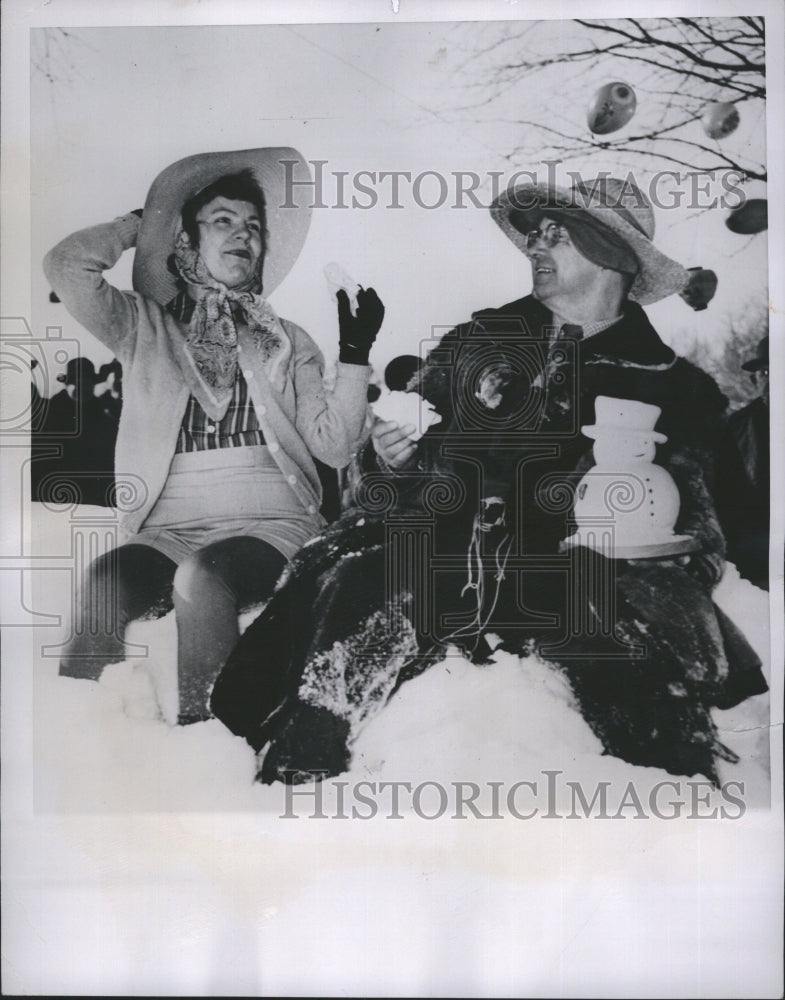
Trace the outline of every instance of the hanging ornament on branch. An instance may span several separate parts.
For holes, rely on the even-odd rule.
[[[728,229],[735,233],[746,235],[756,234],[768,228],[767,209],[767,199],[754,198],[748,200],[742,205],[731,211],[725,222]]]
[[[701,118],[701,123],[706,134],[713,139],[722,139],[733,133],[739,125],[740,119],[738,110],[733,102],[715,102],[706,106]]]
[[[637,99],[633,88],[625,82],[615,81],[604,85],[597,90],[588,109],[587,118],[589,128],[594,134],[603,135],[611,133],[619,129],[629,122],[635,113],[637,103]]]

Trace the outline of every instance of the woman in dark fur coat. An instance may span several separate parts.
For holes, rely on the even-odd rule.
[[[264,755],[260,779],[296,781],[345,771],[358,730],[402,682],[442,658],[451,643],[480,664],[491,655],[485,636],[496,635],[506,650],[538,653],[569,679],[578,707],[608,752],[634,763],[717,780],[717,760],[735,758],[720,742],[710,712],[766,690],[758,659],[741,633],[710,600],[724,568],[724,543],[711,498],[713,458],[726,401],[711,378],[664,345],[640,306],[683,289],[687,272],[654,249],[652,208],[637,188],[631,207],[619,180],[578,192],[532,187],[507,192],[492,207],[493,218],[532,261],[534,294],[497,309],[484,311],[443,338],[411,385],[443,418],[418,441],[397,424],[377,423],[372,440],[379,472],[364,475],[354,509],[302,550],[262,616],[248,629],[217,682],[211,699],[214,713]],[[568,536],[575,483],[592,465],[591,442],[579,429],[595,420],[595,399],[600,395],[652,404],[662,411],[656,429],[668,438],[656,457],[678,486],[681,504],[675,530],[694,539],[693,553],[663,558],[613,559],[583,546],[562,553],[560,543]]]

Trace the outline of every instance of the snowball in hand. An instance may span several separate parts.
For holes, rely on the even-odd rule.
[[[324,267],[324,274],[327,281],[330,294],[334,297],[341,288],[346,292],[349,298],[351,314],[355,316],[358,304],[357,293],[361,287],[345,270],[340,264],[333,262]]]
[[[441,416],[428,401],[415,392],[394,391],[382,394],[378,400],[370,405],[373,412],[380,420],[396,422],[401,428],[407,424],[414,425],[416,429],[409,437],[414,441],[418,441],[431,425],[441,422]]]

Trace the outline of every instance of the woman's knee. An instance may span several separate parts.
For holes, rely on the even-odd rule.
[[[206,550],[201,550],[191,555],[178,566],[174,578],[174,593],[177,598],[190,603],[204,597],[205,593],[214,591],[217,586],[226,590],[216,559]]]
[[[209,545],[193,554],[178,567],[174,582],[174,591],[177,599],[190,603],[204,599],[205,594],[213,596],[225,595],[238,606],[246,606],[268,598],[285,564],[285,558],[267,542],[254,538],[235,537]]]
[[[132,615],[147,610],[148,606],[155,606],[170,589],[175,565],[167,556],[147,546],[129,544],[109,551],[95,559],[88,568],[81,582],[82,603],[99,604],[116,601]]]

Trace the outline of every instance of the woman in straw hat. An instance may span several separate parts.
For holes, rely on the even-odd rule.
[[[411,384],[443,418],[417,438],[415,428],[379,421],[373,432],[375,470],[357,490],[365,509],[347,515],[299,554],[285,584],[239,642],[213,688],[214,714],[262,751],[261,780],[311,780],[315,771],[335,774],[346,768],[360,728],[402,681],[444,657],[448,645],[457,644],[479,662],[492,655],[484,636],[492,632],[515,653],[537,652],[568,676],[581,711],[608,753],[679,774],[717,775],[718,760],[733,757],[721,743],[709,710],[767,690],[759,659],[736,627],[713,604],[710,596],[724,569],[724,544],[710,493],[713,453],[727,402],[712,379],[667,347],[640,306],[683,292],[689,274],[654,246],[654,212],[644,193],[628,181],[602,177],[569,191],[536,184],[510,189],[493,204],[490,215],[531,264],[532,293],[499,308],[483,310],[444,337]],[[658,459],[679,487],[681,507],[675,529],[691,547],[662,558],[662,546],[653,545],[653,558],[609,558],[582,545],[562,554],[577,485],[592,465],[592,442],[580,429],[596,424],[596,400],[601,396],[657,408]],[[281,642],[282,623],[302,605],[311,609],[318,627]],[[274,661],[289,665],[285,681],[257,668],[275,647]],[[643,520],[655,526],[660,507],[647,492]]]
[[[124,659],[123,636],[128,622],[174,600],[178,632],[179,719],[183,723],[207,717],[206,700],[213,680],[238,638],[238,610],[267,600],[289,558],[322,528],[320,483],[313,458],[337,469],[347,464],[363,429],[369,373],[368,353],[383,319],[383,306],[372,289],[359,291],[355,315],[344,292],[339,293],[340,358],[333,390],[325,391],[321,352],[301,327],[276,315],[267,298],[298,258],[309,224],[309,209],[296,201],[309,179],[308,167],[295,149],[271,148],[193,156],[169,166],[154,182],[143,210],[68,236],[48,254],[43,265],[52,287],[71,314],[115,353],[124,368],[124,402],[116,445],[116,464],[125,543],[94,562],[86,574],[74,630],[61,662],[61,674],[96,679],[105,664]],[[135,245],[134,292],[121,292],[109,285],[102,275]]]

